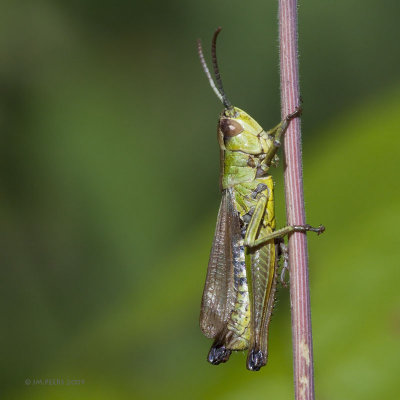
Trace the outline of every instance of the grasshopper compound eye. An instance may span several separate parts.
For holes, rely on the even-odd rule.
[[[220,120],[220,129],[224,136],[224,138],[228,138],[236,136],[241,133],[243,129],[242,125],[238,122],[232,119],[225,119],[225,118]]]

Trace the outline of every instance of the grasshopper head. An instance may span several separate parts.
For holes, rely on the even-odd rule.
[[[225,109],[221,114],[218,126],[218,141],[222,150],[241,151],[250,154],[259,154],[261,151],[261,145],[258,136],[263,130],[261,126],[250,116],[244,111],[236,107],[232,107],[231,109]]]

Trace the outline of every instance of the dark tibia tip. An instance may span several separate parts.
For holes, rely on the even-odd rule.
[[[210,350],[208,356],[208,362],[209,362],[214,365],[218,365],[218,364],[227,362],[231,354],[231,350],[227,349],[225,346],[221,345],[213,345]]]
[[[265,366],[267,362],[267,358],[265,354],[260,350],[257,350],[253,349],[249,352],[247,360],[247,369],[251,371],[259,371],[261,367]]]

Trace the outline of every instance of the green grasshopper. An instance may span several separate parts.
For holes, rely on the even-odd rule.
[[[212,39],[212,56],[215,78],[218,86],[215,85],[205,61],[200,40],[198,43],[198,50],[201,64],[213,90],[224,105],[224,109],[220,115],[217,131],[220,153],[221,169],[220,182],[222,197],[208,267],[201,307],[200,324],[203,335],[214,340],[208,355],[208,361],[214,365],[226,362],[233,351],[248,350],[247,369],[257,371],[267,363],[268,330],[274,303],[277,278],[278,260],[282,253],[284,261],[283,271],[287,269],[288,259],[287,248],[284,244],[283,237],[294,231],[313,231],[321,234],[325,229],[322,225],[315,229],[309,225],[289,226],[276,230],[274,206],[274,185],[272,177],[268,173],[270,166],[276,164],[278,160],[276,153],[280,145],[282,137],[291,120],[299,116],[302,110],[298,108],[271,130],[265,131],[255,120],[242,110],[231,105],[224,91],[216,57],[216,41],[221,28],[217,28]]]

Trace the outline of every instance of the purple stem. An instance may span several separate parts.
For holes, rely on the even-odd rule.
[[[295,232],[289,237],[290,271],[290,291],[294,373],[295,395],[296,400],[311,400],[315,399],[314,388],[313,359],[311,318],[308,267],[307,240],[305,233]],[[300,102],[297,38],[297,0],[279,0],[279,15],[280,57],[282,118],[293,112]],[[301,132],[300,119],[296,118],[290,123],[284,139],[285,159],[285,188],[287,219],[288,225],[305,225],[305,216],[301,151]]]

